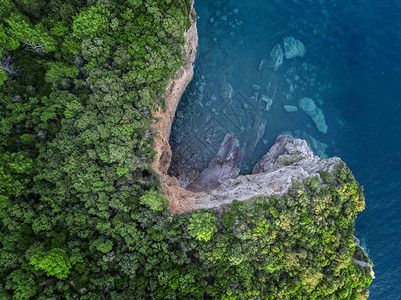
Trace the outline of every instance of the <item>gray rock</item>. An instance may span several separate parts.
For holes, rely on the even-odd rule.
[[[285,58],[290,59],[298,57],[302,57],[306,54],[306,50],[302,42],[292,37],[287,37],[285,38],[284,39],[284,44]]]
[[[266,61],[264,60],[265,59],[261,60],[258,67],[258,71],[261,71]]]
[[[243,201],[247,201],[257,197],[281,196],[287,193],[294,180],[300,182],[309,177],[321,176],[318,172],[322,170],[331,173],[340,162],[338,157],[323,160],[313,154],[305,141],[298,139],[294,139],[288,136],[279,136],[273,146],[269,151],[255,166],[251,175],[244,175],[229,179],[221,184],[216,190],[198,194],[194,198],[193,209],[211,208],[230,203],[234,200]]]
[[[300,138],[306,140],[308,144],[313,151],[316,155],[322,158],[326,158],[326,156],[325,152],[328,145],[317,140],[312,136],[307,134],[304,132],[300,132],[298,135]]]
[[[295,112],[299,111],[298,110],[298,108],[296,106],[292,105],[283,105],[283,107],[285,111],[290,113]]]
[[[224,100],[228,100],[232,98],[234,94],[234,91],[230,83],[226,81],[226,79],[224,75],[223,75],[220,81],[220,86],[219,91],[220,95],[223,99]]]
[[[253,124],[246,129],[240,139],[245,142],[242,148],[244,153],[243,158],[247,165],[252,162],[255,156],[254,151],[257,145],[262,138],[265,132],[266,124],[266,119],[259,115],[255,115]]]
[[[276,142],[270,149],[253,168],[252,174],[256,174],[264,172],[271,172],[283,167],[305,159],[310,159],[314,157],[313,153],[308,146],[306,141],[299,139],[294,139],[289,136],[279,136],[276,141]]]
[[[224,182],[231,178],[236,178],[240,172],[240,163],[242,158],[242,154],[240,150],[238,140],[231,134],[226,134],[224,139],[216,156],[212,158],[207,168],[200,173],[198,177],[194,179],[192,183],[185,188],[188,190],[194,192],[203,192],[212,190],[217,188]]]

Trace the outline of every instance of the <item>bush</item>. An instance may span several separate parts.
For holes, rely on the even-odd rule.
[[[217,232],[217,228],[215,224],[215,217],[213,213],[207,212],[199,212],[193,214],[189,221],[188,230],[190,235],[196,239],[202,241],[209,241],[215,232]]]

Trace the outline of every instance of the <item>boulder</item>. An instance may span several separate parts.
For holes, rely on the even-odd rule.
[[[187,186],[186,189],[192,192],[205,192],[216,189],[218,187],[224,182],[231,178],[237,178],[240,172],[240,165],[242,157],[242,153],[239,147],[239,141],[231,134],[226,134],[216,155],[209,163],[207,168],[200,173],[198,177],[194,179],[192,183]]]
[[[276,71],[283,63],[283,59],[284,55],[282,48],[279,44],[276,44],[273,48],[270,53],[270,61],[269,63],[272,68]]]
[[[272,99],[265,95],[261,95],[260,100],[261,98],[261,100],[264,105],[266,111],[269,111],[271,106],[273,103],[273,99]]]
[[[298,110],[298,108],[296,106],[292,105],[283,105],[283,107],[285,111],[290,113],[295,112],[299,111]]]
[[[309,98],[303,98],[298,101],[298,105],[302,111],[306,113],[313,121],[316,125],[317,129],[321,132],[326,134],[328,127],[325,122],[325,118],[323,113],[321,109],[317,108],[313,100]]]
[[[306,49],[302,42],[292,37],[288,37],[284,38],[284,44],[285,58],[290,59],[298,57],[302,57],[306,54]]]

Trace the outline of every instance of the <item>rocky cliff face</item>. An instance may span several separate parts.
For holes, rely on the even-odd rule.
[[[328,159],[322,159],[314,155],[304,140],[299,139],[295,139],[289,136],[279,136],[272,147],[254,167],[252,174],[235,177],[231,176],[222,177],[221,173],[215,174],[212,169],[207,177],[213,184],[217,175],[219,179],[230,177],[216,189],[195,194],[189,199],[185,199],[187,203],[185,207],[189,210],[205,208],[214,208],[222,205],[231,203],[233,200],[246,201],[256,197],[260,197],[281,196],[287,193],[289,188],[293,185],[293,181],[302,182],[305,178],[319,176],[321,171],[332,173],[340,162],[339,158],[335,157]],[[232,170],[228,170],[228,175],[233,174]],[[226,160],[224,164],[228,165],[229,160]],[[207,187],[207,183],[203,182],[203,185]]]
[[[277,139],[276,143],[255,166],[251,175],[239,176],[239,166],[243,155],[238,147],[239,143],[234,137],[228,134],[222,143],[219,151],[209,165],[187,189],[180,187],[176,178],[167,175],[172,155],[169,140],[172,124],[178,103],[187,86],[193,77],[193,68],[198,40],[194,8],[191,14],[191,26],[185,34],[186,43],[184,48],[185,52],[184,64],[177,73],[176,78],[169,82],[165,96],[166,110],[153,113],[157,120],[155,124],[158,129],[158,135],[155,139],[155,146],[156,154],[152,167],[158,173],[163,191],[169,201],[168,205],[173,214],[204,208],[215,208],[228,203],[235,199],[240,201],[244,201],[261,196],[268,197],[274,195],[280,196],[286,193],[291,186],[293,180],[299,181],[312,176],[319,176],[319,171],[326,171],[331,172],[336,164],[340,163],[340,158],[331,158],[327,160],[323,160],[313,154],[304,140],[292,138],[288,136],[282,136]]]
[[[193,195],[190,192],[180,187],[176,178],[167,175],[167,171],[170,165],[171,157],[171,149],[169,144],[169,140],[172,124],[178,103],[187,86],[192,79],[193,75],[193,64],[195,60],[196,51],[198,44],[198,37],[196,23],[196,16],[194,8],[192,8],[191,15],[191,26],[185,33],[184,60],[184,64],[178,71],[175,78],[170,81],[166,89],[165,100],[165,110],[155,111],[153,114],[157,121],[155,124],[158,134],[155,140],[155,158],[152,167],[159,176],[164,194],[168,197],[170,209],[175,213],[181,204],[178,200]]]
[[[240,162],[242,158],[242,152],[240,151],[239,142],[232,134],[226,134],[224,139],[217,154],[210,162],[207,168],[189,185],[185,188],[194,192],[205,192],[213,190],[219,187],[224,182],[231,178],[235,178],[239,176],[240,172]]]
[[[239,143],[234,137],[228,134],[222,143],[219,151],[209,165],[187,189],[180,187],[176,178],[167,175],[167,171],[170,165],[171,157],[171,150],[169,140],[172,124],[178,103],[187,86],[193,77],[193,68],[198,40],[194,8],[191,14],[191,26],[185,34],[186,43],[184,48],[185,52],[184,64],[177,73],[176,78],[169,82],[165,96],[166,110],[154,112],[154,116],[157,121],[155,125],[158,130],[158,135],[155,139],[155,159],[152,166],[159,176],[163,192],[169,200],[168,206],[173,213],[181,213],[203,208],[217,208],[234,200],[245,201],[255,197],[275,195],[279,196],[285,194],[291,186],[293,180],[300,181],[308,177],[317,176],[321,170],[331,172],[336,164],[340,163],[340,158],[331,158],[327,160],[323,160],[313,154],[304,140],[294,139],[288,136],[282,136],[278,138],[276,143],[269,151],[255,166],[251,175],[239,176],[239,167],[242,157],[242,153],[238,147]]]

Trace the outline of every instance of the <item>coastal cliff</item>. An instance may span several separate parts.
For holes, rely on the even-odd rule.
[[[195,58],[198,45],[198,36],[196,24],[196,15],[192,1],[191,20],[191,26],[184,34],[185,39],[183,64],[177,73],[175,78],[169,81],[164,98],[165,100],[165,108],[158,111],[153,112],[153,117],[157,120],[155,124],[157,134],[154,139],[156,152],[152,167],[159,176],[163,192],[169,200],[168,206],[172,212],[179,212],[182,205],[179,200],[185,197],[192,196],[192,193],[179,186],[178,181],[175,177],[167,175],[167,171],[170,165],[172,155],[171,148],[169,144],[169,140],[172,124],[178,104],[186,88],[192,79],[194,74],[193,65]]]
[[[190,205],[191,209],[211,208],[231,203],[233,200],[244,201],[260,197],[284,196],[293,185],[294,181],[302,183],[304,179],[317,176],[320,180],[321,173],[327,173],[332,174],[335,169],[339,164],[341,160],[336,157],[328,159],[322,159],[314,155],[305,141],[300,139],[295,139],[289,136],[279,136],[274,144],[271,148],[253,168],[252,174],[238,176],[239,172],[234,176],[223,176],[219,174],[219,178],[226,178],[217,188],[206,192],[202,192],[194,195]],[[207,174],[203,174],[204,177],[208,178],[208,182],[214,182],[216,175],[212,170]],[[222,160],[226,164],[235,159],[228,156]],[[226,175],[233,172],[230,170],[225,170]]]
[[[156,154],[152,166],[159,177],[162,191],[168,200],[168,206],[175,224],[183,231],[182,240],[190,239],[193,244],[180,242],[180,246],[191,260],[191,266],[196,265],[202,270],[206,270],[213,286],[221,286],[222,294],[249,293],[261,293],[272,298],[284,298],[290,294],[305,298],[326,297],[367,299],[369,293],[367,289],[374,277],[373,265],[353,234],[355,217],[365,206],[363,191],[345,164],[339,157],[324,159],[315,155],[305,140],[285,135],[278,136],[275,143],[254,167],[250,175],[239,175],[243,154],[238,141],[231,132],[225,136],[218,151],[209,164],[186,188],[180,186],[177,178],[167,175],[172,155],[169,139],[172,125],[178,103],[193,75],[193,65],[198,43],[195,14],[192,9],[191,27],[185,34],[185,52],[184,63],[173,80],[169,82],[165,96],[165,109],[154,113],[158,135],[155,139]],[[250,286],[241,276],[224,280],[219,275],[228,273],[243,265],[252,265],[253,269],[245,272],[249,278],[263,278],[263,282],[254,281]]]

